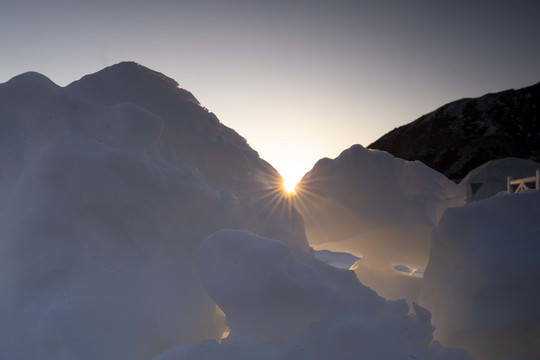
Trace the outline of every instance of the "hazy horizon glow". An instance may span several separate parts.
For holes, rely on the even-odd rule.
[[[540,80],[540,48],[536,46],[540,25],[537,19],[540,3],[531,1],[504,2],[478,1],[473,3],[462,1],[440,4],[428,1],[402,2],[396,0],[373,3],[353,1],[276,1],[180,1],[176,0],[71,2],[60,0],[46,2],[9,0],[3,2],[0,9],[1,51],[0,83],[26,71],[39,71],[61,86],[121,61],[132,60],[175,79],[184,88],[190,91],[226,125],[238,131],[259,154],[286,177],[299,179],[320,158],[337,156],[343,150],[356,143],[367,146],[385,133],[451,101],[534,84]]]

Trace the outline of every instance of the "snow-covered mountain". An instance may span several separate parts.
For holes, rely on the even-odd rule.
[[[535,85],[517,90],[509,90],[472,99],[464,99],[450,103],[410,123],[393,130],[367,147],[387,151],[398,157],[408,160],[419,160],[450,178],[456,180],[462,179],[468,172],[488,161],[508,157],[524,158],[540,162],[540,83]]]

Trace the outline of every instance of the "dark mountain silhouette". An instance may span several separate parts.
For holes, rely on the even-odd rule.
[[[395,156],[408,160],[419,160],[450,178],[456,180],[462,179],[469,171],[490,160],[508,157],[531,159],[535,161],[540,161],[540,83],[535,85],[517,90],[509,90],[480,97],[459,100],[448,104],[410,123],[395,129],[368,146],[368,148],[387,151]]]

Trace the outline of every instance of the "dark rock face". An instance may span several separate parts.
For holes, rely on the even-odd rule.
[[[540,83],[518,90],[509,90],[472,99],[462,99],[443,106],[435,111],[421,117],[413,122],[395,129],[368,146],[368,148],[383,150],[406,160],[419,160],[453,180],[460,180],[471,170],[490,160],[508,157],[531,159],[535,161],[540,161]]]

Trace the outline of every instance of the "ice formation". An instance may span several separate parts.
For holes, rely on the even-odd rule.
[[[447,209],[434,233],[430,260],[424,276],[424,284],[418,301],[432,311],[434,324],[437,328],[435,334],[443,343],[465,347],[478,357],[484,359],[529,358],[539,358],[540,306],[540,191],[528,191],[513,195],[500,195],[458,208]]]
[[[179,345],[154,359],[159,360],[209,359],[230,360],[259,359],[263,360],[362,359],[471,359],[465,352],[445,348],[432,341],[432,329],[429,312],[417,305],[413,305],[412,312],[404,301],[386,301],[357,281],[352,272],[330,267],[282,242],[260,237],[245,231],[222,230],[208,237],[197,250],[197,260],[203,281],[210,295],[227,315],[230,332],[229,336],[220,343],[213,341]]]
[[[428,259],[431,233],[446,208],[465,204],[465,188],[452,182],[442,175],[417,161],[411,162],[396,158],[385,152],[368,150],[359,145],[354,145],[335,159],[321,159],[297,186],[297,207],[304,217],[309,240],[317,250],[325,249],[363,255],[356,271],[361,281],[385,297],[397,299],[404,297],[413,302],[420,286],[418,279],[403,277],[394,270],[394,266],[407,266],[413,271],[426,266]]]

